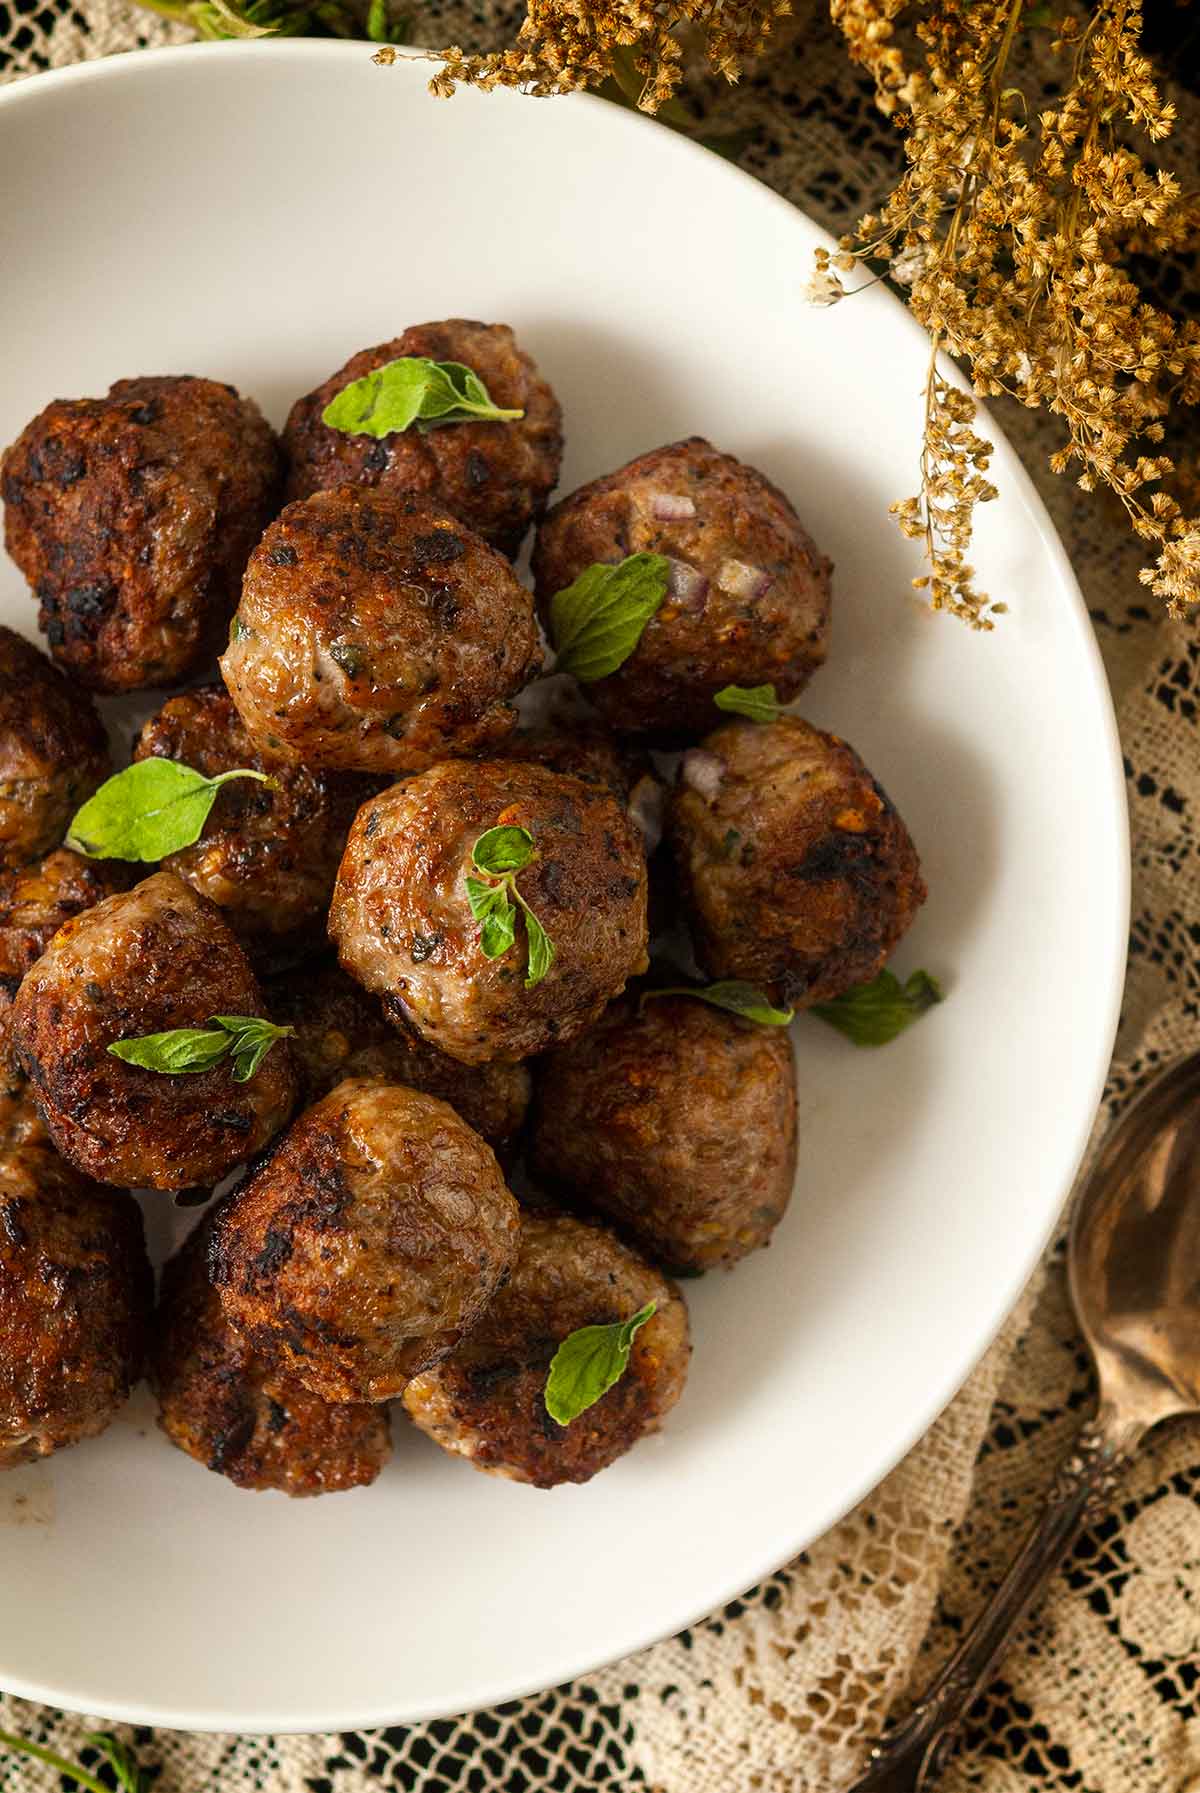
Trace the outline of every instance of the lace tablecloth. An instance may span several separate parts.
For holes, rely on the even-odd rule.
[[[1088,1366],[1067,1308],[1060,1242],[1049,1254],[985,1360],[921,1444],[849,1518],[765,1584],[688,1632],[581,1682],[467,1717],[368,1734],[266,1739],[127,1732],[164,1793],[369,1793],[370,1788],[517,1793],[646,1787],[670,1793],[837,1793],[855,1777],[868,1738],[917,1690],[947,1653],[1029,1521],[1091,1400]],[[1183,1426],[1157,1434],[1123,1484],[1114,1512],[1083,1537],[1048,1599],[973,1715],[965,1747],[945,1777],[945,1792],[1200,1793],[1200,1429]],[[1196,1043],[1200,974],[1200,642],[1193,629],[1160,621],[1136,580],[1140,557],[1117,512],[1043,471],[1055,433],[1040,416],[1012,407],[999,414],[1051,508],[1090,605],[1118,704],[1129,777],[1135,875],[1131,958],[1122,1028],[1100,1128],[1147,1073]],[[772,56],[735,91],[708,83],[699,94],[707,129],[747,134],[741,163],[836,230],[875,202],[891,182],[900,152],[818,4],[799,0],[797,15]],[[0,0],[0,79],[189,34],[119,0]],[[430,0],[415,13],[414,36],[484,48],[511,36],[520,16],[510,0]],[[0,1722],[77,1757],[92,1722],[0,1697]],[[1194,16],[1167,1],[1149,31],[1185,77],[1200,67]],[[1168,159],[1192,186],[1200,176],[1200,98],[1179,87],[1180,126]],[[0,1755],[0,1790],[38,1793],[61,1784],[51,1770]],[[1161,269],[1162,296],[1200,313],[1195,266]]]

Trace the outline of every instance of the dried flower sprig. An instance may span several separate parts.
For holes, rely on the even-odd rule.
[[[846,295],[845,275],[860,267],[884,271],[909,288],[909,306],[931,335],[920,493],[892,507],[905,534],[924,539],[929,572],[913,583],[928,590],[931,603],[986,629],[999,609],[975,589],[967,556],[974,506],[996,495],[985,476],[991,446],[974,431],[975,401],[941,374],[939,350],[961,359],[981,396],[1010,395],[1029,407],[1043,406],[1065,420],[1064,443],[1050,461],[1056,473],[1074,469],[1084,491],[1107,490],[1123,505],[1133,529],[1156,553],[1140,577],[1178,615],[1200,600],[1200,516],[1189,515],[1162,485],[1177,469],[1161,448],[1170,411],[1200,402],[1200,328],[1147,302],[1124,262],[1135,253],[1169,254],[1200,236],[1200,201],[1163,168],[1145,165],[1128,141],[1139,133],[1155,144],[1169,135],[1176,118],[1140,48],[1142,16],[1138,0],[1098,0],[1090,13],[1069,10],[1055,22],[1052,49],[1068,64],[1063,96],[1041,110],[1009,74],[1017,34],[1033,16],[1022,0],[834,0],[831,9],[855,59],[874,76],[878,104],[905,130],[906,173],[877,215],[865,216],[832,254],[819,251],[811,296],[826,305]],[[907,12],[918,49],[905,52],[896,41],[896,23]]]
[[[527,13],[514,45],[504,51],[473,55],[454,45],[441,54],[442,67],[430,83],[433,92],[448,97],[459,82],[488,89],[498,86],[518,87],[539,96],[565,93],[614,80],[628,92],[630,76],[636,80],[638,106],[652,113],[670,105],[683,80],[683,35],[691,35],[702,45],[711,67],[731,82],[737,81],[747,61],[763,53],[776,22],[791,12],[791,0],[528,0]]]

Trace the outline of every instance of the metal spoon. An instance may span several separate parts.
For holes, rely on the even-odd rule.
[[[1046,1506],[991,1600],[913,1712],[884,1736],[852,1793],[927,1793],[953,1750],[957,1726],[989,1679],[1019,1622],[1062,1561],[1084,1523],[1103,1513],[1125,1463],[1149,1429],[1172,1417],[1200,1413],[1200,1056],[1197,1052],[1154,1083],[1112,1130],[1077,1201],[1068,1248],[1070,1289],[1077,1318],[1094,1360],[1100,1388],[1096,1418],[1084,1428],[1049,1493]]]

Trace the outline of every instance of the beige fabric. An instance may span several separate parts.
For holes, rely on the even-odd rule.
[[[1058,1245],[963,1391],[918,1447],[861,1507],[802,1557],[727,1612],[592,1679],[490,1713],[368,1737],[258,1740],[141,1734],[144,1759],[163,1768],[156,1786],[178,1793],[364,1793],[371,1787],[562,1790],[647,1785],[664,1793],[839,1793],[859,1769],[868,1737],[933,1672],[1026,1526],[1090,1401],[1088,1370],[1068,1314]],[[1200,1431],[1184,1426],[1159,1436],[1128,1477],[1115,1513],[1087,1537],[974,1720],[965,1750],[946,1778],[947,1793],[1045,1788],[1051,1793],[1200,1793],[1200,1723],[1193,1694],[1200,1667]],[[1095,614],[1130,762],[1135,866],[1133,948],[1123,1026],[1105,1112],[1111,1113],[1143,1076],[1195,1044],[1200,897],[1195,815],[1200,802],[1200,649],[1192,632],[1153,616],[1135,577],[1140,558],[1116,514],[1042,471],[1055,432],[1042,419],[1014,408],[1001,418],[1048,501]],[[802,0],[788,40],[736,93],[707,88],[709,129],[758,131],[742,162],[833,226],[878,198],[897,159],[895,133],[878,120],[815,0]],[[0,78],[185,34],[115,0],[71,0],[44,29],[5,10],[26,0],[0,0]],[[416,34],[483,46],[512,29],[513,12],[434,3],[415,23]],[[35,1734],[74,1755],[90,1723],[0,1699],[0,1724]],[[1169,159],[1194,179],[1200,171],[1200,108],[1181,93],[1181,126]],[[58,1785],[51,1772],[0,1757],[0,1789],[33,1793]]]

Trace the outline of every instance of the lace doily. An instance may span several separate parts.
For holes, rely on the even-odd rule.
[[[163,1793],[367,1793],[374,1786],[434,1793],[563,1793],[644,1787],[667,1793],[839,1793],[861,1769],[866,1743],[947,1655],[1032,1517],[1091,1400],[1088,1366],[1067,1307],[1060,1242],[1049,1254],[984,1361],[926,1438],[854,1514],[753,1593],[684,1634],[582,1682],[462,1718],[362,1735],[261,1739],[127,1731]],[[1124,1481],[1114,1513],[1088,1532],[983,1701],[944,1783],[947,1793],[1200,1793],[1200,1432],[1183,1426],[1156,1434]],[[1010,406],[999,417],[1039,485],[1087,595],[1116,696],[1129,773],[1135,871],[1132,951],[1121,1034],[1098,1132],[1146,1074],[1196,1045],[1200,991],[1200,640],[1150,610],[1136,576],[1141,557],[1117,513],[1043,471],[1055,430],[1040,416]],[[741,163],[835,229],[876,202],[893,179],[899,148],[815,0],[800,0],[797,18],[770,58],[736,90],[704,85],[706,128],[749,134]],[[0,0],[0,81],[138,45],[182,41],[189,34],[119,0]],[[520,10],[484,0],[435,0],[419,9],[414,35],[484,48],[512,36]],[[0,1724],[88,1762],[83,1737],[99,1724],[0,1696]],[[1194,185],[1200,176],[1200,100],[1179,90],[1180,126],[1168,158]],[[47,1793],[61,1784],[53,1771],[0,1754],[1,1793]],[[1163,269],[1164,293],[1200,312],[1194,273]],[[1187,15],[1168,3],[1160,30],[1182,36]]]

